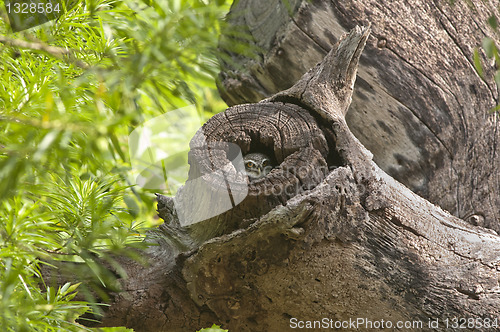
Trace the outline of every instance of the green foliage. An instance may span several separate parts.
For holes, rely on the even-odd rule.
[[[42,291],[34,277],[39,275],[39,257],[47,257],[47,249],[58,245],[56,239],[45,234],[56,233],[58,228],[50,219],[47,213],[39,212],[37,205],[26,202],[19,198],[15,198],[9,201],[2,202],[0,208],[0,269],[0,326],[3,331],[58,331],[62,329],[72,330],[76,325],[74,319],[87,310],[86,303],[72,301],[78,284],[72,285],[68,283],[57,290],[51,287],[47,287],[46,291]]]
[[[494,61],[496,70],[494,76],[494,80],[499,90],[500,88],[500,62],[499,47],[493,39],[486,37],[482,43],[482,48],[487,57],[488,58]],[[481,62],[481,59],[478,48],[475,48],[474,53],[474,66],[478,74],[483,80],[485,79],[483,66]],[[497,16],[493,13],[488,20],[488,23],[493,30],[496,35],[500,37],[500,33]],[[500,111],[500,100],[497,106],[490,110],[492,112],[496,112]],[[499,8],[499,14],[500,12],[500,6]]]
[[[205,328],[198,331],[196,332],[228,332],[228,330],[221,329],[219,325],[213,324],[212,327],[208,328]]]
[[[226,106],[217,96],[213,78],[218,70],[215,54],[221,18],[228,9],[225,1],[179,0],[152,1],[75,0],[63,2],[66,11],[58,20],[14,34],[9,31],[4,3],[0,1],[0,104],[0,331],[82,331],[84,327],[74,320],[84,312],[91,310],[88,302],[74,301],[75,292],[83,286],[67,284],[58,289],[46,286],[39,270],[49,260],[67,260],[87,263],[95,274],[99,274],[90,257],[107,257],[108,252],[127,252],[127,248],[140,246],[145,228],[156,224],[154,194],[134,186],[127,146],[129,133],[140,124],[165,112],[194,103],[200,115],[205,118]],[[119,328],[99,331],[126,331]]]
[[[103,328],[93,329],[93,331],[98,332],[133,332],[133,330],[131,329],[127,329],[123,327],[114,327],[110,328]]]
[[[44,200],[42,206],[50,212],[51,218],[59,227],[57,234],[62,251],[67,254],[77,254],[82,256],[83,252],[98,254],[100,249],[115,250],[123,249],[128,244],[136,242],[143,238],[138,234],[140,230],[133,217],[120,203],[126,187],[115,186],[119,180],[111,178],[82,180],[77,177],[66,180],[56,179],[45,188],[30,194],[34,199],[40,196]],[[137,233],[137,239],[132,237]]]

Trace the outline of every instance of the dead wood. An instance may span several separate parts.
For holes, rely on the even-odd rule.
[[[391,174],[404,179],[415,169],[422,169],[429,161],[431,171],[417,172],[407,188],[385,172],[372,159],[372,154],[353,134],[345,119],[352,95],[359,60],[362,64],[357,82],[366,98],[366,107],[374,107],[380,92],[403,93],[403,89],[393,91],[375,83],[381,80],[381,66],[389,61],[402,73],[397,79],[418,75],[414,82],[427,82],[424,90],[431,87],[432,80],[421,79],[424,72],[403,64],[398,56],[370,58],[361,55],[366,42],[369,57],[381,51],[375,48],[367,28],[356,28],[343,38],[335,38],[336,45],[320,64],[307,73],[292,87],[257,104],[232,107],[211,119],[192,140],[190,159],[190,181],[201,179],[203,194],[198,186],[183,188],[175,199],[159,196],[158,213],[167,222],[148,235],[148,241],[156,245],[143,252],[145,265],[123,258],[121,267],[128,277],[120,279],[121,292],[114,293],[102,322],[103,326],[125,325],[138,331],[192,331],[218,322],[231,331],[288,331],[293,321],[321,321],[325,318],[334,322],[362,319],[379,322],[420,322],[423,330],[446,330],[445,318],[497,319],[500,313],[500,256],[500,238],[494,231],[467,223],[418,195],[412,189],[445,206],[452,194],[461,199],[475,191],[448,182],[454,179],[464,180],[468,175],[458,175],[467,155],[459,143],[471,140],[474,134],[460,132],[448,142],[441,133],[452,134],[457,114],[449,105],[448,89],[436,94],[440,118],[434,123],[444,124],[443,128],[414,137],[410,128],[434,128],[433,122],[410,110],[429,104],[429,100],[417,94],[401,95],[379,120],[395,131],[402,125],[403,136],[395,136],[407,149],[416,148],[420,154],[407,162],[408,169],[385,167]],[[247,184],[233,165],[234,151],[229,143],[234,144],[244,153],[264,149],[280,164],[264,179]],[[174,209],[177,202],[191,202],[193,210],[219,206],[219,192],[231,192],[232,204],[239,190],[246,186],[248,194],[241,202],[222,214],[185,226],[180,222],[199,214]],[[478,203],[487,219],[496,216],[497,189],[489,187],[493,197],[487,202]],[[399,167],[389,162],[400,152],[396,144],[388,144],[387,153],[375,153],[377,163]],[[343,19],[334,22],[347,24],[348,9],[362,17],[370,12],[358,12],[358,2],[346,2]],[[305,17],[308,4],[291,1],[289,10]],[[499,183],[486,171],[492,166],[483,166],[476,175],[483,174],[485,183]],[[497,126],[490,118],[475,113],[469,119],[482,119],[482,125]],[[496,166],[498,149],[496,145],[476,149],[487,149]],[[473,85],[491,96],[492,89],[474,78]],[[448,186],[433,197],[431,191],[438,187],[438,175]],[[460,202],[452,211],[459,216],[471,206]],[[292,192],[263,190],[272,187],[285,188],[289,185],[296,189]],[[362,77],[366,72],[379,75],[377,81]],[[369,137],[371,146],[377,146],[380,136]],[[386,10],[385,6],[372,3],[373,11]],[[371,25],[379,39],[379,20]],[[261,87],[246,94],[255,96],[266,89]],[[475,102],[475,106],[492,104],[490,99]],[[438,328],[431,328],[428,321],[438,319]],[[484,133],[474,138],[491,143]],[[369,123],[376,115],[362,112]],[[472,101],[472,96],[454,97],[452,103],[462,98]],[[241,85],[234,95],[247,91]],[[268,46],[273,48],[275,39],[269,38]],[[286,75],[300,67],[290,66]],[[280,41],[293,41],[290,34]],[[278,26],[289,21],[275,20]],[[328,3],[323,9],[338,6]],[[439,155],[447,156],[438,162]]]
[[[227,54],[221,58],[222,69],[219,85],[221,94],[229,105],[259,101],[291,86],[308,70],[321,60],[344,33],[358,24],[371,24],[372,33],[362,56],[352,103],[346,119],[350,129],[363,145],[373,153],[375,162],[390,175],[407,186],[413,191],[456,216],[473,223],[500,231],[500,160],[498,144],[500,135],[498,115],[487,112],[499,101],[499,94],[493,79],[494,67],[479,48],[481,59],[486,64],[484,78],[479,77],[474,68],[473,50],[481,45],[483,38],[490,37],[499,42],[498,35],[487,24],[488,17],[497,12],[497,1],[456,1],[453,6],[447,0],[389,1],[321,1],[241,0],[234,4],[228,18],[230,33],[225,34],[221,40],[221,48]],[[243,54],[232,51],[234,44],[241,40],[246,35],[245,42],[255,46],[253,52]]]
[[[209,325],[214,319],[230,330],[245,331],[260,330],[279,331],[289,329],[295,319],[317,321],[326,317],[334,322],[360,318],[371,321],[415,322],[430,330],[429,321],[438,319],[441,323],[435,330],[445,330],[444,319],[460,318],[495,319],[499,313],[498,271],[500,239],[493,231],[471,226],[417,195],[390,177],[373,162],[371,154],[348,129],[344,116],[356,71],[356,65],[368,33],[368,29],[356,29],[339,43],[340,52],[333,50],[320,65],[311,70],[292,88],[248,109],[254,112],[262,105],[264,109],[274,102],[279,110],[283,100],[296,101],[311,113],[318,127],[330,129],[336,141],[328,147],[337,151],[341,164],[333,170],[314,188],[300,193],[277,205],[249,226],[210,240],[191,252],[179,255],[174,269],[177,273],[174,279],[184,286],[162,288],[167,294],[174,289],[184,296],[189,296],[187,308],[198,308],[185,314],[182,328],[165,319],[164,331],[182,331],[197,326]],[[221,133],[213,137],[233,138],[244,151],[249,151],[243,142],[249,141]],[[160,308],[168,320],[173,306],[165,306]],[[331,81],[320,79],[322,73],[335,73]],[[331,71],[340,63],[346,64],[342,73]],[[146,331],[141,322],[138,326],[131,322],[129,326]],[[220,127],[220,117],[213,120]],[[242,219],[235,217],[235,227]],[[243,121],[240,131],[245,132]],[[279,159],[287,160],[284,153]],[[207,160],[199,158],[201,165]],[[331,85],[337,86],[337,94]]]

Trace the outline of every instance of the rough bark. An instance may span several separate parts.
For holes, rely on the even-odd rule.
[[[138,331],[192,331],[218,322],[231,331],[287,331],[292,320],[337,322],[364,319],[374,322],[419,321],[423,330],[446,330],[445,318],[497,319],[500,313],[500,238],[493,230],[472,225],[444,210],[442,206],[459,216],[470,210],[483,225],[495,227],[498,216],[498,177],[497,119],[486,112],[496,98],[493,87],[475,77],[463,45],[468,37],[466,28],[441,35],[454,40],[450,46],[441,38],[438,42],[461,51],[455,57],[441,58],[430,42],[414,50],[420,56],[410,59],[408,48],[421,30],[408,14],[398,22],[399,5],[382,2],[291,2],[285,13],[295,13],[290,24],[289,15],[274,17],[268,6],[282,8],[272,2],[262,2],[250,28],[260,46],[265,65],[246,63],[252,75],[236,73],[223,79],[232,96],[272,96],[259,103],[234,107],[208,121],[192,141],[190,182],[201,178],[204,190],[229,191],[248,185],[248,196],[238,205],[223,214],[183,227],[173,199],[159,195],[158,213],[166,222],[146,240],[156,245],[143,252],[144,266],[133,260],[121,259],[121,291],[113,294],[101,325],[106,326],[125,325]],[[229,145],[221,142],[236,144],[244,152],[264,149],[279,164],[265,179],[247,184],[232,164],[233,154]],[[451,28],[453,21],[445,4],[415,2],[406,5],[405,11],[422,5],[430,11],[417,10],[416,20],[435,18],[427,22],[428,34],[435,34],[436,8],[440,8],[442,25]],[[368,30],[357,28],[340,40],[341,27],[352,26],[353,18],[371,21],[375,37],[368,38]],[[318,66],[313,66],[314,56],[300,50],[329,49],[332,41],[337,43]],[[193,209],[207,209],[213,201],[200,196],[191,202]],[[310,64],[313,68],[290,88],[290,78]],[[177,202],[195,197],[196,189],[180,189]],[[452,67],[457,75],[471,74],[466,84],[447,72]],[[442,66],[426,72],[426,61],[443,61]],[[265,37],[274,25],[282,34],[278,37]],[[311,32],[314,26],[325,26],[321,33]],[[283,189],[290,184],[295,191],[283,194]],[[428,324],[438,318],[440,323],[435,329]],[[466,15],[469,7],[460,7],[464,12],[455,16]],[[293,57],[289,45],[301,55]],[[356,74],[360,57],[362,61],[357,80]],[[380,43],[385,38],[385,48],[377,48]],[[348,110],[354,89],[353,107]],[[291,61],[280,63],[279,56]],[[272,186],[282,190],[263,190]],[[272,95],[271,90],[286,90]],[[309,38],[313,44],[301,43]],[[475,330],[468,324],[464,330]]]
[[[221,47],[228,54],[223,58],[219,86],[221,94],[229,105],[247,102],[255,102],[290,87],[299,77],[323,58],[340,36],[357,24],[371,24],[372,34],[362,57],[352,104],[346,118],[352,132],[374,155],[375,162],[390,175],[420,195],[464,220],[500,231],[500,160],[497,146],[500,136],[498,116],[487,112],[497,103],[499,94],[493,80],[493,66],[486,64],[484,81],[475,71],[473,65],[473,48],[480,46],[483,37],[499,38],[487,24],[488,17],[497,12],[498,3],[494,1],[456,1],[455,6],[444,0],[392,1],[321,1],[241,0],[234,4],[228,19],[231,29],[246,32],[259,51],[258,56],[237,54],[231,51],[235,33],[227,34],[221,42]],[[484,54],[480,51],[482,60],[489,64]]]
[[[334,137],[331,130],[322,129],[311,114],[299,106],[289,103],[264,103],[236,106],[214,116],[202,127],[191,141],[189,157],[190,168],[189,179],[176,196],[177,213],[182,213],[181,219],[188,221],[191,235],[199,243],[240,228],[240,224],[249,224],[252,220],[265,214],[278,205],[284,205],[289,198],[314,187],[324,179],[329,169],[339,165],[340,160],[335,148]],[[252,183],[248,183],[246,176],[236,170],[233,162],[238,152],[244,154],[257,151],[269,155],[277,166],[264,178]],[[202,219],[203,223],[193,223]]]
[[[311,117],[305,116],[311,128],[324,128],[336,140],[327,149],[337,151],[339,163],[315,187],[286,198],[247,226],[241,218],[230,219],[234,224],[220,233],[231,232],[207,241],[190,251],[177,250],[172,239],[179,231],[178,219],[167,198],[159,196],[159,215],[167,221],[149,240],[158,244],[143,254],[150,265],[144,268],[132,260],[122,265],[130,277],[122,280],[122,291],[116,294],[102,324],[108,326],[125,324],[137,331],[190,331],[217,322],[232,331],[286,331],[295,318],[301,321],[320,321],[324,318],[337,322],[362,319],[377,323],[394,324],[398,321],[421,324],[423,330],[446,330],[445,318],[496,319],[500,313],[499,269],[500,237],[490,230],[468,224],[417,195],[385,173],[372,160],[372,155],[349,130],[344,117],[349,104],[359,58],[369,30],[356,29],[316,67],[290,89],[250,107],[230,108],[225,112],[249,116],[257,110],[270,116],[285,111],[309,112]],[[215,128],[212,135],[239,142],[243,150],[247,149],[238,136],[224,136],[219,117],[209,121],[206,127]],[[277,149],[274,156],[283,163],[297,151]],[[197,158],[195,153],[190,165],[199,171],[206,162],[206,158]],[[191,228],[184,228],[181,239],[199,234]],[[246,132],[255,124],[243,121],[237,132]],[[322,151],[311,147],[313,143],[301,144],[298,151]],[[224,146],[209,158],[216,164]],[[229,169],[225,179],[234,179],[236,171]],[[440,322],[437,328],[429,328],[429,320]],[[213,175],[207,172],[206,183],[213,183]],[[211,228],[209,220],[195,225]],[[301,107],[285,106],[284,99],[290,104],[294,101]],[[299,164],[308,166],[308,160],[301,160]],[[276,193],[271,193],[267,199],[272,200]],[[199,178],[200,174],[192,174],[192,178]],[[273,102],[277,108],[268,108]],[[260,182],[248,186],[260,186]]]

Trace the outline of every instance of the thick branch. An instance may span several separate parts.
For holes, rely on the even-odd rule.
[[[249,110],[277,125],[283,115],[304,119],[312,135],[302,134],[291,146],[275,145],[284,129],[297,128],[278,125],[271,130],[256,131],[254,124],[247,128],[243,120],[231,133],[224,131],[224,115],[213,117],[205,127],[248,152],[254,143],[269,148],[281,164],[257,184],[249,185],[250,190],[266,184],[281,185],[271,173],[287,170],[289,159],[307,166],[324,163],[333,155],[340,156],[341,163],[332,165],[334,169],[314,179],[314,188],[304,188],[279,202],[277,194],[253,197],[265,200],[265,215],[259,215],[260,209],[247,209],[254,216],[243,223],[237,207],[229,211],[224,220],[242,229],[227,228],[196,248],[190,243],[184,247],[177,244],[199,232],[180,226],[170,200],[159,198],[159,211],[168,223],[147,238],[156,244],[143,253],[150,265],[146,267],[131,261],[122,265],[129,277],[121,280],[122,291],[115,295],[103,322],[107,326],[125,324],[136,331],[190,331],[216,323],[235,331],[280,331],[289,329],[293,320],[320,320],[326,317],[336,321],[362,318],[373,321],[419,321],[425,331],[429,320],[459,317],[482,319],[499,317],[500,299],[498,288],[500,237],[492,231],[469,225],[422,198],[389,176],[372,161],[372,156],[352,134],[343,118],[349,102],[360,53],[369,31],[357,28],[317,67],[287,92],[280,93],[264,103],[228,109],[225,114],[229,118],[255,117]],[[201,141],[198,134],[192,142],[194,165],[193,178],[211,179],[203,173],[203,165],[227,165],[228,151],[214,148],[213,155],[198,151]],[[208,162],[197,155],[225,157]],[[297,183],[302,183],[301,172],[294,172]],[[192,200],[192,209],[197,210],[199,202]],[[220,190],[223,181],[213,182]],[[314,174],[309,166],[305,174]],[[442,324],[435,330],[446,330]],[[348,68],[339,68],[342,63]]]
[[[329,121],[335,119],[343,119],[350,105],[358,66],[358,62],[365,45],[370,32],[370,28],[356,26],[350,33],[345,35],[332,49],[325,57],[322,62],[308,72],[296,83],[290,88],[262,101],[262,102],[277,101],[288,98],[293,98],[299,101],[306,107],[314,112],[318,112],[321,117]]]

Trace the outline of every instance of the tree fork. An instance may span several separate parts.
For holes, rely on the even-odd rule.
[[[147,241],[156,243],[144,252],[145,266],[131,260],[123,260],[122,267],[128,277],[120,279],[121,292],[114,293],[101,326],[125,325],[138,331],[192,331],[218,322],[231,331],[287,330],[294,321],[317,321],[326,317],[335,321],[363,318],[373,321],[421,321],[424,329],[429,320],[457,317],[493,319],[500,314],[498,282],[500,276],[498,254],[500,239],[493,231],[470,225],[427,201],[390,177],[372,161],[372,154],[354,137],[344,119],[351,99],[358,61],[368,36],[369,28],[355,28],[341,40],[319,65],[310,71],[289,90],[279,93],[261,103],[263,109],[274,103],[278,109],[284,103],[297,105],[287,108],[310,114],[306,121],[323,132],[325,139],[314,141],[315,134],[291,150],[279,149],[273,153],[285,151],[279,159],[281,169],[288,158],[303,151],[302,165],[307,166],[309,153],[326,160],[333,149],[337,152],[339,162],[317,178],[311,188],[299,190],[291,196],[276,200],[276,194],[268,195],[267,211],[256,210],[257,215],[244,215],[260,202],[252,200],[241,214],[225,214],[223,219],[229,227],[221,229],[211,240],[204,239],[199,247],[191,244],[186,252],[173,245],[172,234],[179,231],[180,242],[198,233],[196,227],[210,227],[210,223],[199,222],[194,229],[180,229],[172,210],[164,207],[168,202],[159,195],[159,211],[162,218],[170,221],[148,235]],[[239,114],[250,114],[261,107],[257,104],[249,108],[240,109]],[[191,167],[198,167],[206,159],[193,157]],[[247,141],[233,137],[243,150]],[[437,330],[446,330],[442,324]]]

